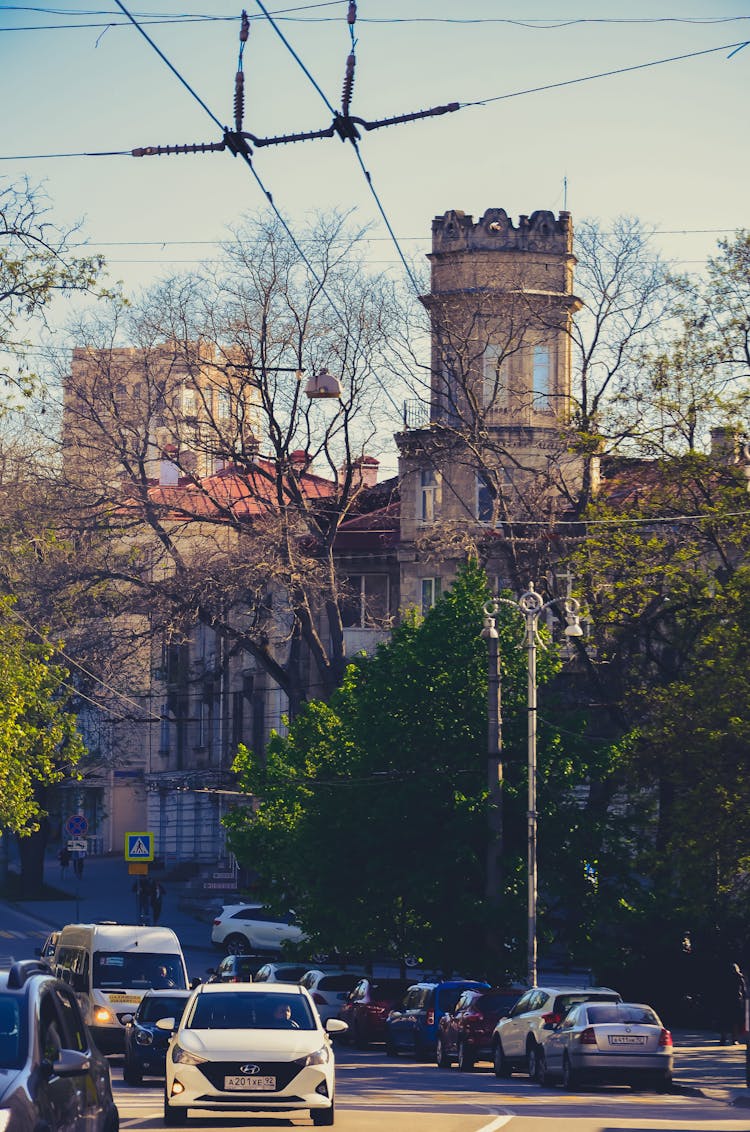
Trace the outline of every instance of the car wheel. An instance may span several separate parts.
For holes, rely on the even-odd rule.
[[[661,1093],[667,1093],[671,1091],[672,1087],[672,1076],[668,1071],[661,1073],[656,1073],[648,1082],[652,1088]]]
[[[547,1070],[546,1057],[543,1049],[538,1047],[536,1059],[536,1072],[535,1079],[540,1086],[545,1087],[550,1083],[550,1078]]]
[[[527,1072],[530,1079],[534,1080],[538,1080],[538,1066],[541,1050],[537,1043],[533,1042],[529,1046],[527,1052]]]
[[[238,933],[232,933],[225,941],[225,945],[226,953],[230,955],[242,955],[249,952],[249,942],[245,936]]]
[[[562,1084],[564,1089],[568,1091],[575,1090],[578,1084],[578,1079],[576,1074],[573,1070],[568,1056],[566,1052],[563,1059],[562,1070]]]
[[[326,1109],[312,1109],[310,1113],[313,1125],[316,1126],[331,1126],[334,1124],[335,1112],[334,1102],[332,1098],[331,1105]]]
[[[177,1108],[170,1105],[165,1091],[164,1100],[164,1110],[163,1121],[166,1126],[173,1127],[185,1127],[188,1123],[189,1117],[187,1108]]]
[[[119,1110],[113,1105],[108,1111],[104,1124],[104,1132],[119,1132],[120,1123],[119,1120]]]
[[[436,1064],[437,1068],[442,1069],[449,1068],[451,1064],[450,1058],[446,1055],[443,1043],[442,1038],[438,1036],[436,1046]]]
[[[502,1043],[498,1040],[493,1049],[493,1067],[496,1078],[509,1078],[512,1074],[512,1068],[510,1063],[506,1057],[503,1050]]]
[[[457,1057],[457,1066],[460,1072],[471,1072],[474,1068],[474,1055],[472,1050],[467,1046],[465,1042],[461,1041],[458,1046]]]
[[[390,1037],[386,1037],[385,1046],[385,1051],[386,1055],[390,1057],[394,1057],[398,1056],[398,1051],[396,1046],[393,1041]]]

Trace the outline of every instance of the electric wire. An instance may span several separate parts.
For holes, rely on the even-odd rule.
[[[257,184],[296,250],[307,267],[318,286],[319,290],[346,331],[349,331],[346,322],[306,254],[294,235],[286,220],[274,202],[271,192],[265,187],[250,158],[249,149],[246,144],[234,144],[232,150],[236,156],[240,156],[245,162]],[[212,112],[146,33],[142,32],[143,36],[173,73],[210,116],[213,121],[222,129],[226,138],[229,133]],[[400,411],[390,392],[380,378],[375,378],[396,412]],[[138,24],[120,0],[114,0],[119,7],[140,31]],[[242,138],[235,141],[241,142]]]

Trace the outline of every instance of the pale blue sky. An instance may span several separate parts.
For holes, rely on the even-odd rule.
[[[371,119],[445,103],[499,99],[451,115],[365,134],[360,153],[405,252],[428,250],[432,217],[454,207],[479,216],[490,206],[504,207],[514,218],[538,208],[562,209],[567,178],[567,206],[575,217],[633,215],[661,230],[660,248],[688,268],[697,269],[722,232],[746,226],[750,162],[747,132],[750,47],[732,53],[731,46],[750,38],[750,9],[732,0],[537,0],[360,0],[355,28],[357,64],[352,113]],[[53,7],[0,4],[0,72],[5,113],[0,156],[127,150],[140,145],[219,140],[217,126],[131,25],[114,4],[65,0]],[[112,273],[134,288],[213,252],[212,246],[241,215],[263,207],[263,197],[245,164],[224,154],[157,158],[103,157],[0,162],[0,176],[43,180],[60,219],[84,218],[86,236],[110,259]],[[257,150],[254,167],[293,229],[317,209],[354,207],[360,220],[377,219],[372,259],[398,263],[351,147],[336,139]],[[218,119],[231,125],[240,11],[223,1],[190,6],[142,1],[129,9]],[[245,52],[246,128],[258,136],[326,127],[332,115],[253,0],[247,2],[252,31]],[[334,107],[339,104],[345,60],[350,48],[346,0],[312,6],[301,0],[278,24]],[[512,98],[499,96],[721,46],[714,53]],[[147,17],[201,13],[221,19],[144,23]],[[267,4],[268,12],[281,13],[282,4]]]

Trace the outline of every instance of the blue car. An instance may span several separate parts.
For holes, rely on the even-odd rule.
[[[444,1013],[453,1011],[462,992],[468,989],[489,989],[489,983],[460,979],[437,982],[422,982],[410,987],[400,1005],[390,1013],[386,1021],[386,1054],[392,1057],[404,1052],[420,1059],[432,1059],[435,1054],[439,1020]]]
[[[168,1032],[155,1028],[158,1020],[168,1017],[180,1018],[187,1000],[192,992],[188,990],[151,990],[144,995],[132,1020],[125,1024],[125,1051],[123,1079],[126,1084],[139,1086],[144,1076],[164,1076],[166,1051],[170,1036]]]

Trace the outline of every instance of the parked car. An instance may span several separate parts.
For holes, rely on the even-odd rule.
[[[225,905],[213,922],[211,938],[213,944],[223,948],[228,954],[243,954],[256,951],[279,951],[284,943],[298,943],[306,938],[291,912],[281,916],[260,904]]]
[[[219,964],[217,968],[208,970],[209,977],[206,982],[253,982],[258,968],[257,958],[249,955],[231,954],[226,956]]]
[[[499,1077],[509,1077],[515,1069],[522,1069],[535,1079],[537,1072],[538,1052],[542,1043],[555,1025],[559,1024],[572,1006],[578,1003],[588,1001],[621,1002],[621,996],[615,991],[607,987],[571,988],[537,986],[526,991],[505,1017],[499,1020],[492,1037],[492,1053],[495,1075]]]
[[[239,1108],[254,1114],[287,1111],[310,1116],[314,1125],[333,1125],[335,1106],[334,1052],[329,1035],[345,1031],[345,1023],[331,1018],[324,1027],[307,990],[295,984],[254,983],[248,984],[204,984],[195,989],[180,1019],[166,1017],[157,1024],[160,1029],[172,1033],[167,1054],[164,1105],[164,1123],[169,1126],[186,1126],[191,1110],[205,1115],[222,1113],[235,1119]]]
[[[439,1020],[436,1044],[436,1061],[438,1068],[448,1068],[455,1060],[460,1071],[471,1071],[477,1061],[492,1060],[493,1032],[500,1018],[506,1016],[524,992],[524,987],[511,986],[487,990],[467,989],[460,996],[453,1011],[445,1013]]]
[[[396,978],[378,978],[366,977],[359,980],[342,1005],[337,1016],[346,1022],[349,1028],[346,1037],[359,1049],[367,1048],[371,1042],[384,1042],[386,1034],[386,1020],[389,1013],[402,1001],[405,994],[411,984],[411,980]]]
[[[140,1085],[144,1076],[165,1076],[165,1058],[169,1035],[157,1028],[156,1023],[163,1017],[179,1017],[190,995],[190,991],[169,990],[159,991],[153,990],[146,993],[135,1012],[125,1026],[125,1050],[123,1072],[123,1081],[129,1085]]]
[[[36,959],[16,962],[0,971],[0,1128],[5,1132],[68,1132],[72,1129],[85,1129],[89,1132],[118,1132],[119,1118],[112,1094],[109,1064],[96,1047],[86,1026],[74,992],[65,983],[55,978],[46,962]]]
[[[299,980],[300,985],[308,990],[323,1022],[338,1016],[340,1010],[348,995],[365,973],[362,969],[345,970],[319,969],[315,968],[306,972]]]
[[[554,1079],[561,1079],[564,1088],[573,1089],[580,1083],[591,1081],[645,1085],[666,1091],[671,1087],[673,1064],[673,1043],[671,1034],[651,1007],[643,1004],[619,1002],[588,1002],[575,1005],[547,1036],[540,1050],[537,1065],[537,1078],[541,1084],[548,1084]]]
[[[403,1052],[419,1058],[433,1058],[436,1048],[438,1024],[443,1014],[454,1009],[462,992],[468,989],[489,990],[489,983],[466,980],[444,980],[446,981],[417,983],[409,988],[402,1003],[391,1011],[386,1020],[386,1053],[391,1057]]]
[[[254,982],[298,982],[304,974],[312,968],[314,964],[309,961],[300,963],[290,962],[278,962],[264,963],[257,971],[254,976]]]

